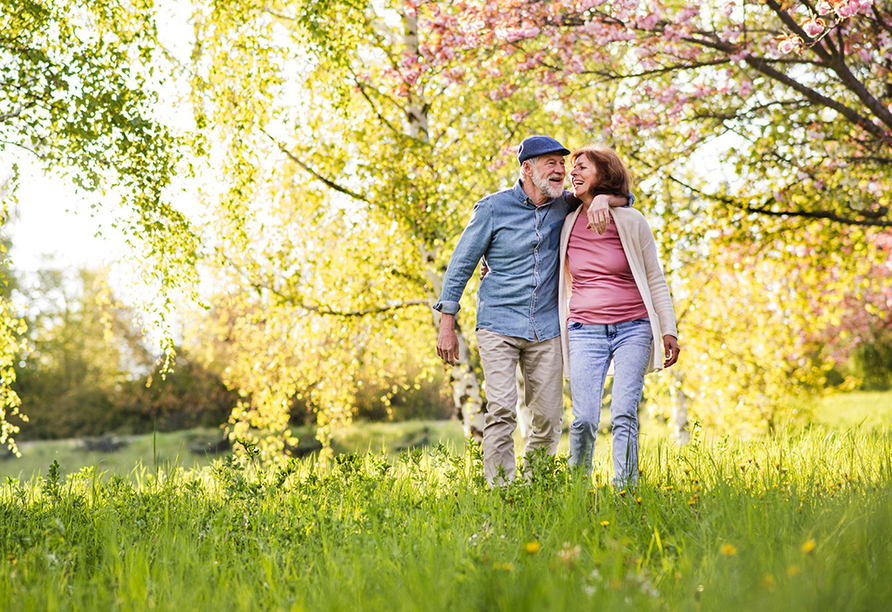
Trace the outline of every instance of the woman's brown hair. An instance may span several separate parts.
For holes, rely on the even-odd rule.
[[[578,158],[583,156],[595,165],[597,172],[597,178],[598,182],[589,189],[589,194],[593,196],[604,194],[626,197],[631,193],[631,178],[628,170],[616,152],[607,146],[593,144],[582,147],[573,152],[570,157],[571,166],[575,165]]]

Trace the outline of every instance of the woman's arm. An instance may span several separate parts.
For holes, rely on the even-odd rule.
[[[631,194],[627,197],[608,194],[597,194],[593,199],[587,210],[588,223],[587,227],[600,235],[605,231],[609,222],[609,208],[623,207],[632,203],[635,199]]]
[[[677,324],[670,294],[660,263],[652,230],[644,219],[640,225],[639,238],[645,267],[646,279],[654,308],[659,318],[661,330],[663,334],[664,363],[663,367],[668,368],[677,362],[680,350],[677,340]]]

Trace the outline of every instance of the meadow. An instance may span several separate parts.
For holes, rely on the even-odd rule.
[[[846,428],[818,425],[777,437],[748,442],[696,434],[685,448],[654,437],[644,437],[638,490],[618,491],[610,487],[603,457],[591,481],[567,470],[566,457],[532,456],[517,483],[492,491],[482,482],[479,452],[443,443],[393,453],[342,453],[323,465],[310,458],[268,468],[258,465],[250,449],[240,457],[228,455],[202,468],[145,466],[122,476],[89,466],[64,476],[57,463],[32,480],[8,477],[0,489],[0,609],[5,610],[663,610],[881,610],[892,604],[892,431],[864,425]]]

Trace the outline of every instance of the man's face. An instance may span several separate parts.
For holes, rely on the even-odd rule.
[[[565,167],[564,156],[557,153],[540,156],[530,160],[531,174],[532,183],[547,197],[552,198],[558,198],[563,192],[563,186],[565,175]]]

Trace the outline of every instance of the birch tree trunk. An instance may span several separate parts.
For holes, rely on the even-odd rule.
[[[525,386],[522,371],[518,363],[516,371],[517,394],[516,415],[519,433],[522,443],[522,448],[528,448],[529,437],[532,427],[532,413],[525,400]]]
[[[464,334],[456,318],[455,329],[459,344],[459,357],[451,369],[451,380],[454,404],[461,415],[465,437],[482,442],[484,419],[484,404],[479,383],[470,359],[470,351]],[[406,122],[408,133],[411,137],[429,143],[427,106],[418,92],[410,90],[406,110]],[[413,10],[406,10],[404,14],[405,33],[404,38],[404,53],[409,57],[418,57],[419,53],[417,29],[417,19]],[[433,293],[432,304],[438,299],[442,289],[442,277],[440,272],[431,267],[437,260],[438,249],[435,247],[422,253],[423,260],[429,263],[427,273]],[[439,329],[440,313],[434,311],[433,321],[435,329]]]
[[[675,380],[673,387],[672,421],[673,427],[673,437],[678,445],[684,445],[690,442],[690,431],[688,427],[688,414],[687,410],[689,399],[684,390],[683,382],[684,382],[683,371],[679,368],[673,368],[672,373]]]

